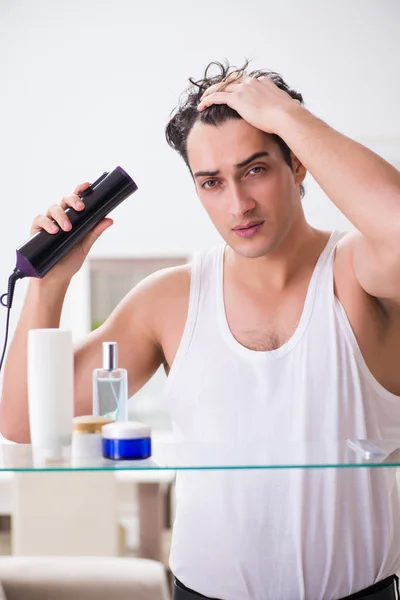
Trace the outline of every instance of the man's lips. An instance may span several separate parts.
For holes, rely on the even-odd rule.
[[[264,221],[251,221],[237,226],[232,229],[236,231],[239,230],[247,229],[253,227],[257,225],[261,225]]]
[[[242,224],[241,226],[238,226],[233,230],[237,236],[242,237],[240,238],[250,239],[254,237],[262,227],[265,221],[253,221],[246,224]]]

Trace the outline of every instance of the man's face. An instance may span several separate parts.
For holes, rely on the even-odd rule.
[[[263,256],[275,249],[288,232],[301,205],[299,187],[306,174],[304,167],[294,158],[294,173],[284,159],[281,150],[272,137],[255,128],[242,119],[231,119],[218,126],[209,125],[198,122],[194,125],[188,136],[187,147],[189,166],[194,177],[197,193],[211,220],[227,244],[239,254],[251,258]]]

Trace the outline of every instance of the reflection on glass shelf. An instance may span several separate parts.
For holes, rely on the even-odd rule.
[[[105,459],[74,459],[55,461],[46,460],[34,453],[30,445],[18,445],[4,444],[0,445],[0,471],[20,471],[119,470],[183,470],[270,469],[324,468],[361,467],[400,467],[400,440],[379,440],[374,443],[383,451],[380,456],[367,459],[350,447],[346,440],[309,442],[279,441],[234,444],[201,442],[176,442],[154,438],[152,457],[146,460],[124,461],[113,461]]]

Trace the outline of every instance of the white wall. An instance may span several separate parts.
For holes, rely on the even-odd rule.
[[[303,92],[308,107],[341,131],[388,153],[389,159],[399,159],[399,26],[400,4],[395,0],[302,0],[201,0],[157,0],[150,2],[127,0],[0,0],[0,146],[2,218],[0,222],[0,289],[6,290],[7,277],[15,265],[15,248],[27,238],[32,218],[83,180],[91,180],[120,163],[139,184],[139,191],[114,212],[115,224],[94,247],[94,255],[186,254],[219,240],[196,198],[187,169],[164,140],[164,126],[189,76],[199,77],[208,61],[226,58],[239,65],[245,57],[254,57],[253,66],[277,69],[291,85]],[[345,228],[349,225],[312,182],[308,182],[305,206],[308,218],[316,227]],[[11,327],[13,332],[27,282],[17,283]],[[3,338],[5,311],[0,319],[0,343]],[[72,311],[85,323],[85,316],[75,312],[82,308],[74,306]]]

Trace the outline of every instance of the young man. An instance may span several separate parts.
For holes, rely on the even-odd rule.
[[[138,390],[163,363],[168,376],[164,395],[179,439],[210,441],[333,440],[349,438],[394,438],[400,429],[400,371],[397,360],[400,339],[400,175],[393,167],[364,147],[330,128],[302,106],[302,96],[289,88],[277,74],[230,69],[219,64],[220,74],[191,84],[187,97],[167,126],[167,142],[181,153],[189,168],[201,201],[225,243],[197,255],[190,265],[157,272],[133,289],[108,319],[76,349],[76,414],[91,412],[91,372],[100,363],[101,341],[113,339],[119,343],[121,364],[129,369],[130,395]],[[394,469],[313,469],[307,470],[180,473],[177,482],[177,506],[170,565],[176,577],[175,599],[206,597],[227,600],[330,600],[344,597],[395,598],[395,575],[400,566],[400,514]],[[6,363],[0,418],[1,433],[21,443],[29,440],[25,371],[27,330],[39,327],[58,327],[63,300],[72,276],[80,269],[93,242],[112,222],[108,218],[41,280],[32,280]],[[305,173],[308,169],[324,191],[359,231],[348,235],[314,229],[305,220],[301,202]],[[64,210],[69,205],[81,210],[78,195],[88,184],[84,184],[33,221],[32,234],[41,228],[54,232],[53,218],[63,230],[70,228]]]

